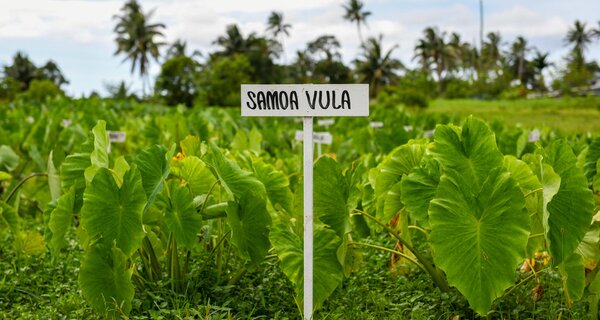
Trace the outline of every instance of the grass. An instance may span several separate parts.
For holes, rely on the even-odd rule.
[[[294,302],[293,286],[281,271],[276,260],[266,260],[260,267],[247,273],[234,285],[214,281],[214,270],[207,272],[193,272],[188,284],[189,290],[184,294],[172,292],[168,284],[160,285],[151,290],[137,290],[130,319],[278,319],[283,320],[300,318],[300,314]],[[315,319],[369,320],[374,319],[480,319],[469,308],[467,301],[455,290],[448,293],[440,292],[425,273],[414,269],[406,269],[393,273],[389,269],[389,254],[378,250],[365,249],[362,268],[345,280],[315,315]],[[69,246],[59,257],[53,258],[49,252],[34,256],[18,256],[10,244],[10,235],[5,234],[0,240],[0,319],[100,319],[85,302],[78,287],[77,276],[82,255],[80,247],[74,239],[69,240]],[[531,297],[532,290],[536,284],[535,280],[528,281],[494,303],[487,319],[584,319],[587,305],[582,301],[571,308],[566,308],[563,301],[560,275],[549,272],[543,274],[544,295],[540,301],[534,302]],[[394,243],[387,235],[382,234],[369,239],[360,240],[392,248]],[[200,256],[196,258],[196,268],[203,263]],[[40,223],[29,221],[29,227]],[[524,279],[528,274],[520,274],[519,278]]]
[[[489,121],[494,120],[500,120],[508,124],[521,125],[527,127],[548,127],[555,128],[566,134],[590,133],[600,133],[600,97],[584,97],[582,98],[564,98],[556,99],[550,98],[526,100],[495,100],[491,101],[479,100],[448,100],[440,99],[431,101],[430,106],[425,112],[432,114],[446,114],[452,116],[464,117],[472,114]]]

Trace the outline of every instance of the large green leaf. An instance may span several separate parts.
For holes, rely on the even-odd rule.
[[[242,257],[251,261],[252,265],[256,265],[262,261],[270,247],[269,236],[269,227],[271,224],[271,219],[266,209],[266,203],[263,197],[249,193],[238,200],[238,202],[229,202],[227,209],[227,219],[232,231],[232,242]]]
[[[506,288],[514,284],[516,264],[524,258],[529,233],[528,220],[523,194],[516,182],[503,167],[503,157],[496,145],[493,132],[481,121],[470,117],[465,122],[462,130],[449,126],[437,126],[435,136],[435,143],[431,153],[440,161],[444,171],[437,189],[435,198],[429,203],[429,221],[431,229],[429,240],[435,253],[434,259],[437,265],[445,271],[450,284],[455,286],[467,299],[474,310],[484,315],[489,309],[494,299],[501,296]]]
[[[415,168],[409,175],[403,178],[402,183],[402,190],[404,190],[401,196],[401,200],[412,218],[422,222],[427,226],[429,218],[428,211],[430,202],[435,196],[441,174],[441,168],[439,163],[434,159],[429,159],[420,167]]]
[[[546,156],[543,160],[553,167],[554,171],[560,176],[560,189],[547,205],[548,217],[548,227],[546,231],[546,235],[549,246],[549,251],[556,266],[573,253],[588,229],[594,213],[594,201],[592,191],[588,189],[587,181],[581,169],[576,166],[576,158],[572,150],[564,140],[556,140],[545,152]]]
[[[79,274],[79,284],[82,291],[83,295],[90,305],[99,313],[110,319],[121,319],[123,315],[127,315],[131,309],[131,302],[134,296],[135,291],[131,282],[131,278],[133,271],[133,265],[128,268],[128,256],[116,247],[108,248],[96,245],[91,247],[83,260]]]
[[[450,284],[456,287],[468,300],[473,309],[482,315],[488,311],[494,299],[502,296],[504,290],[513,284],[515,279],[515,265],[524,258],[528,237],[528,218],[524,208],[523,196],[516,183],[502,168],[496,168],[490,172],[480,188],[474,189],[475,182],[464,179],[460,172],[449,170],[442,176],[435,199],[431,201],[429,210],[431,230],[429,240],[435,253],[435,261],[446,273]]]
[[[337,287],[341,284],[343,277],[343,270],[336,255],[338,248],[342,242],[340,238],[336,236],[335,231],[315,225],[314,234],[313,273],[313,305],[314,309],[318,309]],[[304,278],[303,271],[304,267],[303,262],[303,239],[291,230],[283,225],[277,225],[271,234],[271,239],[273,243],[277,254],[282,264],[282,270],[294,285],[296,294],[295,299],[300,309],[303,309],[303,284]]]
[[[276,170],[273,166],[266,164],[262,160],[258,159],[259,160],[253,160],[253,166],[255,175],[262,183],[265,186],[267,195],[271,203],[274,208],[280,207],[290,214],[292,213],[292,209],[293,195],[290,189],[287,177],[280,171]]]
[[[109,144],[108,135],[106,131],[106,122],[103,120],[99,120],[92,130],[93,138],[93,144],[94,148],[90,155],[91,166],[87,168],[84,173],[87,182],[89,183],[93,178],[97,171],[101,168],[108,168],[109,164],[108,153]]]
[[[247,194],[252,193],[266,198],[266,193],[264,185],[251,173],[243,170],[234,162],[223,155],[217,146],[212,143],[209,143],[211,152],[207,160],[208,163],[213,170],[221,185],[225,189],[232,199],[240,198]]]
[[[52,201],[56,200],[60,197],[61,193],[61,185],[60,176],[54,164],[53,159],[53,151],[51,151],[48,158],[47,167],[48,173],[47,171],[48,177],[48,185]]]
[[[202,217],[196,210],[193,204],[193,198],[188,188],[177,181],[172,181],[169,185],[170,198],[169,205],[165,213],[165,222],[168,228],[172,233],[178,243],[191,250],[197,241],[197,236],[202,225]]]
[[[377,174],[375,180],[375,193],[377,201],[377,211],[378,215],[383,214],[384,206],[387,194],[393,186],[401,180],[403,175],[409,174],[414,167],[418,166],[426,152],[428,145],[426,141],[412,140],[407,143],[397,148],[388,155],[377,168]]]
[[[591,182],[593,177],[597,174],[597,164],[600,159],[600,137],[596,137],[592,142],[588,148],[587,153],[585,157],[584,170],[587,179]]]
[[[75,189],[75,200],[74,211],[78,212],[82,205],[84,191],[86,187],[86,182],[84,173],[86,168],[91,167],[90,154],[88,153],[76,153],[66,157],[62,163],[60,169],[61,186],[63,190],[68,190],[73,186]]]
[[[12,171],[18,166],[19,162],[19,157],[10,147],[6,145],[2,145],[1,147],[0,145],[0,171],[5,171],[9,172]]]
[[[104,167],[99,169],[84,194],[84,202],[81,212],[81,222],[91,239],[100,237],[103,243],[111,243],[116,240],[116,246],[129,256],[138,248],[143,237],[142,220],[142,213],[146,203],[146,199],[139,172],[134,165],[124,176],[121,188],[119,188],[110,171]]]
[[[169,174],[169,166],[166,157],[167,150],[163,146],[155,145],[140,152],[136,158],[135,164],[137,164],[142,180],[142,185],[148,201],[145,206],[144,211],[146,211],[154,201],[157,195],[163,189],[163,182]]]
[[[56,206],[51,212],[48,226],[52,234],[49,246],[55,253],[67,245],[67,242],[65,237],[68,230],[72,227],[73,217],[73,208],[75,201],[75,188],[71,188],[71,189],[58,198]]]
[[[458,128],[450,126],[440,126],[436,127],[435,136],[435,142],[431,152],[436,159],[440,162],[444,169],[451,169],[463,174],[465,179],[476,184],[471,186],[474,189],[479,188],[486,179],[490,171],[502,165],[503,160],[503,156],[496,145],[495,135],[483,121],[469,116],[465,122],[460,133]]]
[[[573,302],[580,300],[583,295],[585,284],[585,270],[582,258],[579,254],[573,253],[559,266],[559,270],[562,277],[563,287],[563,294],[564,294],[567,306],[571,306]]]
[[[197,196],[200,195],[207,194],[215,182],[216,180],[204,162],[195,156],[187,156],[180,160],[173,160],[171,168],[171,173],[186,181],[191,190],[193,195]]]
[[[329,157],[324,156],[318,159],[314,167],[314,214],[319,220],[334,230],[339,237],[343,238],[344,235],[352,230],[347,202],[349,193],[346,178],[343,176],[340,168],[336,161]]]

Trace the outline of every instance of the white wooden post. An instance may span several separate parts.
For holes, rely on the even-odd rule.
[[[312,320],[313,304],[313,161],[314,152],[313,143],[313,117],[303,117],[303,144],[304,170],[303,174],[304,196],[304,267],[304,299],[304,318],[307,320]]]

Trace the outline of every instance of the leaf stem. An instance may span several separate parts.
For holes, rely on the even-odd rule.
[[[538,192],[543,191],[543,188],[537,188],[539,189],[535,189],[530,191],[523,196],[526,198],[529,196]]]
[[[423,265],[416,260],[409,256],[399,251],[394,250],[381,246],[366,243],[358,242],[354,242],[351,244],[356,245],[358,245],[362,246],[369,247],[396,254],[408,260],[417,266],[424,271],[427,272]]]
[[[21,180],[11,191],[6,198],[5,201],[7,203],[9,202],[19,188],[26,182],[31,179],[35,177],[42,176],[47,176],[47,173],[31,173],[31,174]]]
[[[430,261],[413,248],[410,244],[392,229],[385,224],[381,222],[366,212],[356,209],[353,210],[358,213],[359,213],[383,227],[387,231],[403,245],[414,254],[418,261],[422,263],[423,266],[430,275],[433,281],[441,290],[445,292],[449,291],[449,285],[447,281],[436,267],[433,266]]]
[[[429,234],[428,234],[427,230],[424,229],[416,225],[410,225],[409,224],[408,229],[413,229],[417,230],[421,232],[422,232],[427,238]]]

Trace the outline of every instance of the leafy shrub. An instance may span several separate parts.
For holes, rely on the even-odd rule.
[[[223,106],[238,106],[240,103],[240,84],[251,82],[251,75],[254,69],[245,55],[239,54],[232,58],[226,57],[218,57],[211,60],[200,75],[199,83],[201,89],[199,99],[204,105]]]
[[[23,99],[30,101],[42,102],[46,100],[46,98],[50,98],[58,96],[63,96],[64,92],[53,82],[50,80],[43,79],[45,80],[33,80],[30,85],[27,91],[17,96]]]
[[[198,88],[196,83],[197,73],[197,63],[189,57],[185,56],[179,56],[167,60],[162,66],[161,72],[156,81],[155,91],[157,96],[167,104],[171,106],[179,104],[184,104],[190,108],[198,94]]]

